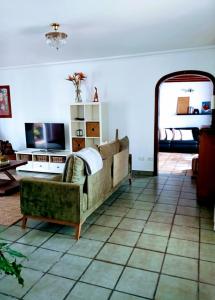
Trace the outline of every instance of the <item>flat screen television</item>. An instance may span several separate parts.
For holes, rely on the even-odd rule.
[[[44,150],[64,150],[65,148],[65,143],[64,124],[62,123],[25,123],[25,128],[26,144],[27,148],[34,148]]]

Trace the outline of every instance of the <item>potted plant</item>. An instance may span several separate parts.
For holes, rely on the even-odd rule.
[[[19,284],[23,286],[24,284],[24,280],[21,275],[22,265],[16,262],[16,257],[20,258],[24,258],[27,256],[25,256],[19,252],[12,249],[10,247],[7,242],[0,242],[0,274],[4,274],[14,276],[17,278]]]

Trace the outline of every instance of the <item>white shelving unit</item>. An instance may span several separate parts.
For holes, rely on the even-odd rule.
[[[59,174],[63,172],[65,163],[67,156],[71,154],[71,152],[69,151],[60,151],[52,152],[54,151],[47,152],[43,152],[33,149],[27,149],[20,151],[16,152],[16,159],[19,160],[27,160],[28,162],[27,164],[16,168],[16,170],[21,171],[31,171],[35,172],[54,173]]]
[[[88,103],[77,103],[70,105],[70,131],[71,151],[74,152],[78,151],[83,148],[91,146],[95,144],[99,145],[100,144],[108,139],[107,114],[107,108],[106,103],[94,102]]]

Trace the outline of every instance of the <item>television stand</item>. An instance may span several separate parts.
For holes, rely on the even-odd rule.
[[[19,160],[26,160],[28,164],[16,168],[17,171],[26,171],[35,172],[52,173],[59,174],[63,173],[65,163],[66,159],[71,153],[70,151],[66,150],[58,150],[54,151],[54,150],[49,151],[43,150],[25,149],[20,151],[16,152],[16,159]]]

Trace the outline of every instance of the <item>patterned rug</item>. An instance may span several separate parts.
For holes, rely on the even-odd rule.
[[[12,194],[14,195],[0,197],[0,225],[4,225],[8,226],[13,224],[20,220],[22,217],[20,210],[20,204],[19,193],[15,193],[17,194]]]

